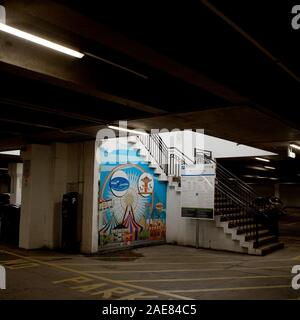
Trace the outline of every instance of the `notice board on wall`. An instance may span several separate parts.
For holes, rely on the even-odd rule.
[[[181,178],[181,206],[182,208],[181,213],[182,217],[214,220],[214,207],[215,185],[216,169],[215,164],[202,164],[200,165],[188,166],[183,168]]]

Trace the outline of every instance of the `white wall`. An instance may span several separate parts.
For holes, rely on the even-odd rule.
[[[215,220],[198,220],[198,227],[196,219],[185,218],[181,217],[181,192],[176,192],[176,188],[172,187],[168,187],[167,200],[166,230],[166,239],[167,243],[190,246],[202,248],[240,252],[246,252],[246,249],[241,247],[238,241],[232,240],[231,235],[225,234],[223,228],[217,228]],[[199,231],[199,237],[197,242],[196,235],[196,227]]]

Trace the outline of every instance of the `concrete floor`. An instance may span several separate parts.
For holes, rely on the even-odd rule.
[[[0,263],[6,267],[7,273],[7,290],[0,290],[0,299],[154,299],[300,299],[300,290],[291,289],[291,270],[293,265],[300,265],[300,216],[292,213],[288,218],[284,216],[282,223],[282,239],[286,244],[286,248],[264,257],[250,256],[239,254],[167,245],[155,246],[96,256],[70,255],[48,251],[27,251],[0,245]]]

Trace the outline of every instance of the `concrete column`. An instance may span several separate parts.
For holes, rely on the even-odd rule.
[[[59,247],[61,240],[61,209],[62,197],[64,193],[72,191],[79,193],[78,231],[78,237],[81,242],[81,250],[85,253],[92,253],[98,251],[98,237],[97,228],[98,212],[97,208],[98,184],[98,168],[95,158],[95,140],[82,143],[76,143],[68,144],[58,143],[47,146],[45,145],[32,145],[28,146],[26,151],[22,153],[24,163],[21,217],[20,226],[20,247],[30,249],[43,247],[54,248]]]
[[[9,163],[8,166],[8,172],[10,176],[11,180],[10,187],[10,203],[16,205],[21,205],[22,191],[22,182],[23,168],[23,164],[21,163]]]
[[[50,168],[49,189],[50,189],[49,206],[50,213],[47,217],[46,226],[46,241],[45,245],[49,248],[56,248],[60,246],[61,240],[61,207],[63,194],[67,192],[67,177],[68,153],[67,144],[61,143],[56,143],[51,146]]]
[[[22,154],[23,162],[24,160],[23,170],[22,193],[22,203],[20,225],[20,236],[19,245],[21,248],[30,249],[40,248],[46,245],[47,232],[45,232],[45,226],[49,219],[50,210],[49,206],[50,198],[50,163],[51,147],[44,145],[29,145]]]
[[[98,251],[98,165],[96,159],[96,148],[95,141],[89,141],[84,143],[83,162],[83,177],[84,183],[83,187],[82,226],[82,238],[81,251],[84,253],[93,253]]]

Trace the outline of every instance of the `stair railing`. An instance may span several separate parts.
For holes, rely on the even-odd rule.
[[[260,231],[262,227],[269,230],[273,235],[278,236],[278,234],[274,234],[274,228],[269,224],[267,219],[262,219],[266,211],[266,201],[255,201],[259,198],[257,193],[247,184],[231,172],[214,160],[210,151],[194,148],[194,159],[190,158],[181,151],[175,147],[168,147],[159,134],[152,134],[150,135],[141,135],[137,137],[142,143],[150,154],[167,176],[177,177],[181,177],[181,169],[183,165],[204,164],[214,163],[216,167],[216,181],[215,204],[215,212],[221,214],[223,218],[230,220],[230,227],[238,227],[238,232],[245,235],[245,240],[254,240],[254,246],[259,247]]]
[[[141,135],[137,137],[142,143],[145,147],[149,153],[157,163],[167,176],[180,177],[181,171],[182,166],[186,164],[192,165],[195,162],[176,147],[168,147],[163,140],[159,134],[151,134],[147,135]]]
[[[246,240],[254,240],[254,247],[258,247],[260,238],[264,236],[260,234],[260,230],[266,229],[274,236],[278,237],[278,227],[276,227],[276,222],[278,226],[278,219],[275,218],[269,219],[267,214],[268,204],[265,198],[259,197],[255,190],[231,172],[211,158],[208,158],[207,155],[203,154],[203,150],[195,149],[195,158],[197,163],[197,158],[205,159],[205,163],[214,163],[216,166],[216,185],[215,208],[215,212],[222,214],[222,218],[227,218],[230,222],[229,227],[238,227],[238,232],[245,235]]]

